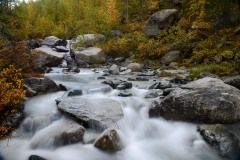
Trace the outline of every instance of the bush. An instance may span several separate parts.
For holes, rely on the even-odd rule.
[[[8,119],[8,117],[15,113],[20,112],[22,112],[23,108],[23,102],[25,95],[25,91],[23,88],[23,84],[21,70],[16,69],[12,64],[8,68],[4,69],[0,72],[0,100],[1,98],[0,105],[0,115],[1,113],[0,122],[0,139],[2,139],[8,137],[11,132],[14,128],[11,128],[11,126],[7,126],[2,122]]]

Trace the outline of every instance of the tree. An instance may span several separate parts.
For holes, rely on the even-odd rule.
[[[120,18],[120,14],[116,7],[116,1],[114,0],[108,0],[106,5],[107,7],[106,15],[105,18],[105,22],[112,28],[117,27],[118,24],[119,26]]]

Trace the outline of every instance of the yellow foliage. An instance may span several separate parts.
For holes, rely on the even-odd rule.
[[[105,22],[111,27],[117,27],[117,25],[119,25],[120,18],[120,14],[116,7],[116,0],[107,0],[107,5],[106,3],[107,8],[105,18]]]

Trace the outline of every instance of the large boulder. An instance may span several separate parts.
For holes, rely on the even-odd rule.
[[[38,48],[35,48],[37,49],[33,50],[33,54],[35,54],[36,59],[36,63],[35,68],[40,69],[42,69],[48,67],[55,67],[59,66],[62,62],[64,58],[65,57],[61,54],[57,52],[52,50],[51,48],[47,47],[42,47]]]
[[[163,30],[167,28],[177,19],[177,15],[178,11],[175,9],[166,9],[155,13],[150,17],[148,21],[145,29],[145,33],[149,36],[158,36],[160,34],[161,30]]]
[[[229,160],[236,160],[239,158],[240,154],[240,150],[239,141],[236,136],[228,131],[223,125],[217,124],[215,125],[200,125],[198,126],[198,130],[202,136],[205,141],[218,152],[219,155]]]
[[[161,63],[165,65],[169,65],[170,63],[175,62],[179,59],[180,53],[180,51],[172,51],[164,55],[161,59]]]
[[[192,121],[210,123],[232,123],[238,121],[240,116],[240,91],[236,88],[224,83],[222,80],[208,77],[200,79],[181,86],[181,87],[174,90],[162,101],[161,106],[160,112],[161,116],[167,119],[186,121]]]
[[[41,43],[42,45],[51,46],[49,47],[62,46],[66,46],[67,45],[67,41],[65,40],[60,39],[54,36],[48,36],[50,37],[46,37]]]
[[[30,160],[48,160],[37,155],[32,155],[27,159]]]
[[[91,64],[101,64],[106,62],[106,57],[102,49],[95,47],[90,47],[82,51],[75,51],[75,59],[78,64],[80,64],[84,62]]]
[[[123,143],[120,138],[116,130],[114,129],[109,129],[105,131],[104,131],[102,135],[99,136],[101,137],[98,137],[94,144],[94,147],[99,148],[101,150],[109,152],[113,152],[120,151],[123,147]]]
[[[110,99],[111,98],[88,96],[77,96],[73,97],[68,97],[64,99],[63,98],[59,104],[58,103],[58,108],[62,111],[76,118],[82,124],[86,127],[89,127],[98,130],[103,130],[115,124],[115,123],[123,118],[123,112],[122,108],[121,103],[116,100]]]
[[[49,79],[45,78],[41,78],[31,77],[33,78],[28,78],[24,80],[24,83],[27,90],[27,96],[31,96],[44,94],[47,93],[56,92],[60,90],[56,83],[53,81]]]
[[[105,36],[101,34],[83,34],[85,35],[80,35],[74,40],[71,41],[74,43],[78,43],[78,46],[88,47],[92,47],[93,46],[97,43],[102,42],[105,40]]]
[[[240,76],[233,76],[235,77],[230,77],[224,80],[225,83],[235,87],[239,89],[240,89]]]

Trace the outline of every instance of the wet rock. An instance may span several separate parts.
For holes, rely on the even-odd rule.
[[[59,87],[60,91],[67,91],[66,85],[65,87],[63,84],[59,84]]]
[[[47,37],[43,40],[41,44],[44,45],[51,46],[49,47],[60,46],[66,46],[67,45],[67,41],[66,40],[62,40],[54,36],[51,36]]]
[[[49,132],[46,134],[45,135],[44,130],[42,130],[36,133],[33,137],[31,141],[30,146],[32,149],[49,148],[54,148],[63,146],[73,144],[80,142],[82,142],[85,130],[82,126],[75,122],[71,121],[64,122],[64,121],[60,124],[58,124],[58,128],[57,129],[56,127],[54,132]]]
[[[169,95],[172,91],[176,89],[177,88],[167,88],[163,90],[163,96],[165,96]]]
[[[236,88],[226,84],[222,81],[218,79],[206,77],[207,78],[200,79],[181,86],[181,87],[174,90],[166,97],[161,104],[161,116],[167,119],[175,120],[200,122],[207,123],[233,123],[239,120],[240,114],[240,90],[236,89]]]
[[[121,83],[117,86],[118,91],[119,90],[131,89],[132,87],[132,83],[128,82],[123,82]]]
[[[148,88],[149,89],[163,89],[170,88],[173,86],[169,83],[167,84],[163,84],[160,82],[156,82],[158,83],[155,83]]]
[[[74,89],[70,90],[65,93],[64,93],[62,97],[58,98],[54,101],[56,101],[56,104],[58,104],[65,98],[70,97],[79,96],[83,95],[83,91],[79,89]]]
[[[115,64],[114,64],[110,67],[109,72],[110,74],[117,75],[119,74],[119,66]]]
[[[153,101],[149,109],[148,114],[149,112],[149,117],[151,118],[160,117],[161,113],[160,115],[161,108],[160,110],[161,106],[159,101]]]
[[[146,98],[157,98],[159,96],[157,92],[153,91],[151,91],[147,93],[145,97]]]
[[[225,80],[224,79],[224,83],[228,84],[229,85],[233,86],[239,89],[240,89],[240,76],[233,76],[235,77],[230,77]]]
[[[67,64],[67,68],[70,68],[77,67],[77,64],[74,59],[69,56],[68,55],[65,59]]]
[[[33,96],[35,95],[39,95],[47,93],[56,92],[60,90],[59,88],[54,81],[51,80],[46,78],[38,78],[32,77],[34,78],[28,78],[24,80],[24,83],[25,85],[29,90],[26,91],[30,93],[29,94]]]
[[[107,79],[105,77],[101,76],[97,78],[98,80]]]
[[[73,68],[63,69],[62,72],[66,74],[71,73],[79,73],[80,71],[81,70],[77,67],[71,67]]]
[[[71,122],[71,123],[62,129],[54,138],[53,145],[58,147],[59,146],[63,146],[80,142],[82,142],[85,130],[82,126],[74,122]]]
[[[137,63],[130,63],[127,67],[127,69],[131,69],[132,72],[141,72],[142,70],[141,64]]]
[[[118,88],[116,87],[121,83],[119,82],[114,82],[110,80],[106,81],[104,81],[101,83],[106,84],[108,85],[114,89]]]
[[[175,62],[179,59],[180,53],[180,51],[172,51],[170,52],[165,54],[161,59],[161,63],[165,65],[169,65],[170,63]]]
[[[103,50],[99,48],[95,47],[90,47],[82,51],[75,51],[75,59],[78,64],[85,62],[91,64],[101,64],[106,62],[106,56],[104,54]]]
[[[126,91],[120,91],[118,95],[118,96],[123,97],[128,97],[132,96],[132,93],[130,93]]]
[[[167,28],[177,19],[177,15],[178,11],[175,9],[166,9],[155,13],[150,17],[147,23],[145,30],[146,35],[151,36],[158,36],[160,34],[161,30],[163,30]]]
[[[13,128],[13,129],[18,127],[24,118],[24,114],[23,113],[19,111],[20,112],[14,113],[13,113],[6,118],[8,119],[5,119],[0,123],[8,127],[9,128]],[[19,108],[21,108],[20,105]]]
[[[198,126],[198,130],[202,136],[205,141],[212,147],[216,150],[219,155],[227,159],[232,160],[236,160],[240,154],[239,155],[240,151],[239,141],[234,134],[230,133],[223,125],[217,124],[213,124],[215,125],[200,125]]]
[[[86,127],[89,127],[98,130],[103,130],[109,127],[115,123],[116,122],[123,118],[123,113],[121,103],[116,100],[115,100],[108,98],[101,97],[85,96],[78,96],[76,97],[69,97],[64,99],[58,104],[58,108],[65,113],[66,113],[74,117]]]
[[[98,138],[94,144],[94,147],[99,148],[101,150],[109,152],[115,152],[119,151],[123,149],[123,143],[120,138],[116,130],[114,129],[109,129],[105,131],[104,132],[104,133]]]
[[[32,155],[27,159],[30,160],[48,160],[46,159],[36,155]]]
[[[48,67],[55,67],[59,66],[62,62],[64,58],[62,54],[59,53],[54,51],[51,48],[47,47],[39,47],[41,48],[37,48],[31,52],[34,54],[35,54],[35,58],[36,62],[35,67],[37,69],[42,69]]]

